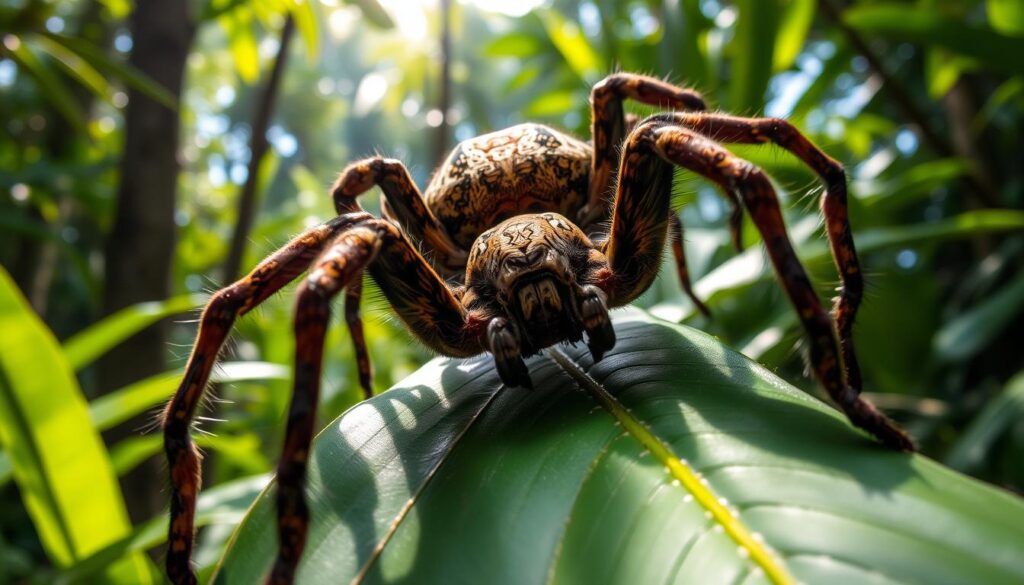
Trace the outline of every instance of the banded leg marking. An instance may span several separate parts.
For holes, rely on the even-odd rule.
[[[614,172],[618,164],[618,149],[628,130],[627,121],[623,108],[623,100],[630,99],[649,105],[673,109],[703,111],[706,106],[701,94],[693,90],[681,88],[658,79],[629,73],[616,73],[608,76],[594,86],[591,93],[593,156],[588,201],[577,218],[580,225],[586,226],[605,217],[607,210],[606,196],[614,179]]]
[[[213,296],[203,311],[197,336],[183,379],[176,393],[165,408],[162,418],[165,451],[168,461],[171,480],[171,503],[166,570],[171,581],[178,585],[196,583],[196,577],[189,563],[194,542],[194,519],[196,500],[201,483],[198,453],[189,433],[196,409],[206,388],[212,368],[236,318],[255,307],[306,270],[327,243],[338,233],[356,221],[367,218],[368,214],[356,213],[336,218],[297,237],[261,263],[246,276]]]

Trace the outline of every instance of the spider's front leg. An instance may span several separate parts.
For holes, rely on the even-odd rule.
[[[604,220],[608,214],[608,194],[614,179],[614,172],[619,163],[619,149],[627,133],[636,123],[624,114],[623,100],[630,99],[649,105],[675,109],[703,111],[707,108],[699,92],[678,87],[654,78],[628,73],[615,73],[607,77],[593,87],[591,95],[592,118],[591,129],[593,149],[590,185],[587,204],[579,211],[577,222],[585,228],[598,221]],[[683,290],[703,315],[710,315],[708,308],[694,293],[687,268],[681,222],[677,216],[672,222],[674,256],[676,260],[678,276]],[[742,215],[738,200],[730,193],[733,209],[730,224],[736,246],[740,246],[739,238]]]
[[[821,208],[834,261],[840,277],[840,288],[833,310],[849,383],[859,393],[862,389],[862,378],[853,343],[852,332],[855,316],[863,295],[864,282],[852,235],[848,214],[846,176],[842,165],[830,157],[812,143],[787,121],[776,118],[743,118],[721,114],[695,113],[678,113],[665,116],[675,123],[681,124],[715,140],[731,143],[753,144],[771,142],[791,152],[818,175],[825,187],[821,200]]]
[[[277,472],[277,492],[279,552],[266,583],[281,585],[292,583],[306,540],[309,516],[304,494],[305,478],[319,395],[324,340],[330,317],[330,302],[341,290],[358,285],[362,271],[368,270],[401,318],[422,341],[439,353],[460,358],[484,352],[481,340],[487,322],[479,315],[467,312],[441,278],[392,222],[368,218],[341,234],[316,263],[298,291],[295,320],[296,352],[294,387],[288,416],[285,442]]]
[[[189,565],[194,541],[194,519],[196,499],[200,486],[199,456],[189,434],[196,408],[201,400],[217,357],[237,317],[248,312],[306,270],[327,244],[337,235],[353,224],[371,217],[365,213],[352,213],[332,220],[300,235],[260,264],[245,277],[216,293],[207,304],[200,319],[199,331],[180,386],[163,413],[164,446],[171,478],[170,520],[166,564],[167,575],[174,584],[196,584],[196,577]]]
[[[639,125],[626,141],[620,167],[610,236],[603,248],[612,271],[609,302],[613,306],[625,304],[643,292],[654,278],[664,243],[671,185],[671,163],[700,174],[727,190],[738,192],[761,234],[773,265],[809,337],[811,365],[815,376],[853,423],[869,432],[891,448],[913,450],[913,444],[908,436],[849,385],[842,364],[842,355],[832,320],[822,306],[789,240],[776,194],[766,175],[753,165],[738,158],[710,139],[662,117],[655,117]]]

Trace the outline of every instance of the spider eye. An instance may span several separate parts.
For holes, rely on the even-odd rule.
[[[545,216],[545,217],[551,225],[557,229],[564,229],[566,226],[558,219],[554,217],[550,216]]]
[[[485,252],[487,248],[487,244],[486,240],[482,239],[481,240],[478,245],[478,253],[480,253],[481,254]]]

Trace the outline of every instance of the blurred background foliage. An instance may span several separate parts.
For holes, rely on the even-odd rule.
[[[151,421],[178,381],[204,297],[296,234],[333,214],[326,188],[347,161],[378,152],[406,160],[420,185],[453,142],[530,119],[588,136],[588,87],[615,69],[653,74],[704,92],[713,107],[736,114],[786,116],[849,169],[851,214],[869,285],[856,332],[869,397],[910,428],[926,455],[1019,493],[1024,487],[1024,357],[1019,334],[1024,323],[1024,152],[1019,148],[1024,112],[1024,2],[1009,0],[840,1],[836,0],[212,0],[205,2],[2,0],[0,4],[0,326],[0,493],[0,582],[33,583],[85,580],[102,573],[109,582],[152,582],[163,537],[164,474]],[[254,494],[265,484],[280,444],[293,352],[288,289],[239,323],[200,442],[207,453],[198,563],[208,569]],[[640,301],[658,316],[704,328],[813,394],[821,393],[804,373],[796,317],[769,273],[752,226],[744,226],[745,252],[733,251],[726,227],[727,206],[709,185],[680,175],[677,191],[696,288],[715,314],[707,321],[684,298],[670,269]],[[737,147],[736,151],[769,170],[787,202],[790,231],[826,299],[837,281],[823,242],[814,176],[775,147]],[[367,334],[380,392],[430,358],[391,317],[379,298],[368,303]],[[329,335],[321,419],[329,421],[360,398],[348,335],[340,324]],[[152,170],[165,138],[170,176]],[[138,241],[172,252],[163,262]],[[130,136],[149,125],[150,137],[134,143]]]

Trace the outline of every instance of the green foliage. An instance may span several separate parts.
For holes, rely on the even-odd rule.
[[[195,316],[210,292],[224,285],[218,274],[237,215],[236,202],[248,157],[249,124],[282,24],[290,13],[298,31],[269,130],[271,148],[260,170],[258,213],[245,257],[247,267],[304,229],[334,214],[326,188],[346,162],[377,152],[406,160],[418,184],[425,186],[440,155],[428,119],[440,105],[439,17],[416,1],[213,0],[195,5],[195,35],[182,96],[169,96],[154,73],[129,66],[131,2],[21,2],[0,9],[0,259],[41,317],[8,294],[0,343],[14,352],[0,357],[5,402],[0,412],[0,582],[83,582],[151,575],[143,554],[164,546],[165,513],[151,508],[130,526],[122,510],[165,490],[159,433],[134,433],[117,440],[109,430],[141,416],[144,422],[157,414],[177,382],[195,332]],[[478,9],[478,2],[452,2],[450,69],[453,101],[448,105],[451,136],[460,139],[531,119],[589,136],[588,86],[612,70],[646,72],[702,91],[713,110],[787,117],[830,155],[846,165],[851,219],[868,286],[855,329],[868,395],[911,429],[927,456],[1019,493],[1024,488],[1024,427],[1022,425],[1018,334],[1024,321],[1024,169],[1019,164],[1020,129],[1024,127],[1023,4],[1016,0],[872,0],[833,3],[845,6],[842,29],[814,1],[554,0],[520,19]],[[808,581],[863,580],[838,559],[824,569],[812,557],[788,558],[804,543],[789,541],[812,533],[773,523],[774,532],[758,527],[759,507],[745,504],[761,490],[811,516],[799,505],[835,492],[822,514],[849,512],[834,546],[851,546],[866,565],[906,570],[891,552],[933,547],[950,499],[907,519],[924,477],[988,499],[991,493],[922,459],[901,460],[856,439],[819,405],[794,399],[790,386],[779,386],[782,398],[765,393],[763,373],[713,343],[685,330],[678,339],[699,340],[696,367],[706,381],[723,362],[753,373],[754,392],[731,383],[725,391],[738,397],[726,410],[688,384],[664,399],[706,435],[658,435],[705,472],[714,489]],[[207,454],[197,563],[205,579],[221,557],[234,527],[273,471],[291,389],[293,295],[290,287],[238,322],[220,369],[213,418],[196,441]],[[638,303],[659,316],[701,328],[813,395],[819,390],[804,374],[798,320],[766,264],[756,229],[744,224],[746,252],[733,251],[725,227],[727,209],[712,187],[688,173],[677,174],[688,256],[697,291],[711,305],[713,320],[704,320],[681,294],[667,259],[662,276]],[[490,481],[496,493],[537,495],[581,483],[578,467],[595,461],[588,439],[610,431],[608,414],[575,416],[589,400],[501,392],[451,457],[468,463],[461,471],[446,463],[389,545],[380,566],[398,575],[426,557],[409,551],[413,543],[448,556],[444,541],[420,535],[431,518],[418,515],[424,503],[457,506],[458,488],[450,494],[440,481]],[[180,117],[179,227],[172,284],[165,298],[105,317],[100,283],[116,203],[129,87],[171,108]],[[592,524],[571,524],[561,558],[614,536],[642,539],[651,517],[631,511],[634,485],[665,480],[629,437],[617,438],[593,472],[623,483],[591,484],[577,504],[625,497]],[[820,231],[816,177],[781,149],[764,145],[730,147],[771,174],[785,207],[790,233],[826,304],[837,278]],[[400,440],[459,426],[472,402],[490,399],[494,380],[478,388],[442,385],[452,413],[437,405],[434,389],[403,405],[409,385],[345,415],[392,412],[401,424],[374,417],[362,423]],[[368,285],[366,333],[375,370],[375,389],[383,391],[413,372],[430,357],[394,319],[378,291]],[[326,542],[383,532],[414,486],[336,475],[331,483],[381,507],[356,506],[318,520]],[[99,388],[94,363],[115,345],[161,320],[170,330],[167,365],[120,389]],[[340,428],[331,421],[362,398],[344,325],[330,327],[320,420],[325,450]],[[98,477],[95,498],[120,511],[93,533],[80,527],[91,511],[64,503],[81,465],[54,465],[51,453],[83,451]],[[463,493],[486,514],[528,536],[477,557],[507,561],[543,540],[514,517],[530,500],[523,496],[495,504],[477,483]],[[434,459],[413,460],[436,443],[409,445],[384,466],[382,480],[413,477]],[[741,484],[702,465],[740,445],[757,476]],[[628,567],[646,547],[592,557],[570,569],[606,576],[608,563]],[[764,426],[769,442],[748,445],[742,432],[725,435],[714,424],[728,420]],[[605,371],[621,400],[644,403],[644,389],[665,382],[626,388],[620,372]],[[986,546],[990,534],[952,527],[960,551]],[[976,567],[974,555],[931,549],[938,566]],[[112,478],[151,473],[151,490],[118,490]],[[268,519],[265,502],[249,520],[244,538],[267,547],[267,536],[253,526]],[[457,365],[434,365],[414,379],[469,378]],[[806,469],[807,479],[762,469],[774,456]],[[344,468],[381,461],[367,450],[334,443],[352,457]],[[576,445],[563,467],[526,457]],[[978,517],[956,518],[964,527],[986,523],[985,507],[955,500]],[[790,444],[798,437],[828,438],[828,450]],[[724,536],[707,537],[714,554],[736,561],[733,546],[715,548]],[[509,534],[457,543],[465,548],[505,542]],[[543,573],[545,557],[523,553],[523,566]],[[68,416],[69,428],[53,431],[37,419]],[[850,32],[877,53],[869,62],[850,41]],[[560,531],[558,514],[536,524],[536,530]],[[649,539],[653,551],[680,545],[676,540]],[[882,513],[888,523],[849,524]],[[678,359],[665,359],[656,366],[674,373]],[[917,130],[922,119],[937,142]],[[376,193],[361,200],[377,211]],[[654,110],[626,104],[638,116]]]
[[[369,584],[414,577],[417,583],[467,582],[486,574],[489,583],[569,583],[738,582],[862,583],[868,580],[939,583],[1014,582],[1024,579],[1024,560],[1015,551],[1024,534],[1024,502],[951,471],[924,457],[886,451],[852,428],[843,417],[702,332],[634,313],[616,318],[617,348],[596,366],[582,347],[569,352],[616,399],[608,406],[581,391],[574,380],[545,356],[530,361],[536,387],[531,391],[502,387],[490,359],[434,361],[385,394],[357,406],[325,428],[312,450],[310,479],[311,537],[298,578],[304,583],[334,583],[362,576]],[[217,573],[216,584],[253,583],[268,569],[276,547],[272,487],[246,516]],[[682,466],[667,468],[668,458],[683,458]],[[688,482],[687,467],[701,479]]]
[[[991,27],[971,24],[959,19],[944,16],[935,12],[917,9],[903,4],[889,4],[883,3],[856,7],[846,12],[845,19],[848,24],[862,31],[901,41],[908,41],[945,48],[990,67],[1014,74],[1024,73],[1024,64],[1016,59],[1006,59],[1006,55],[1018,55],[1024,53],[1024,37],[1002,34]]]
[[[52,335],[34,314],[6,272],[0,269],[0,330],[5,331],[0,341],[0,440],[9,454],[14,477],[48,555],[57,566],[68,567],[128,533],[130,526],[119,489],[105,448],[97,431],[90,423],[86,405],[71,368]],[[140,553],[121,558],[105,575],[109,583],[150,583],[147,559]]]

